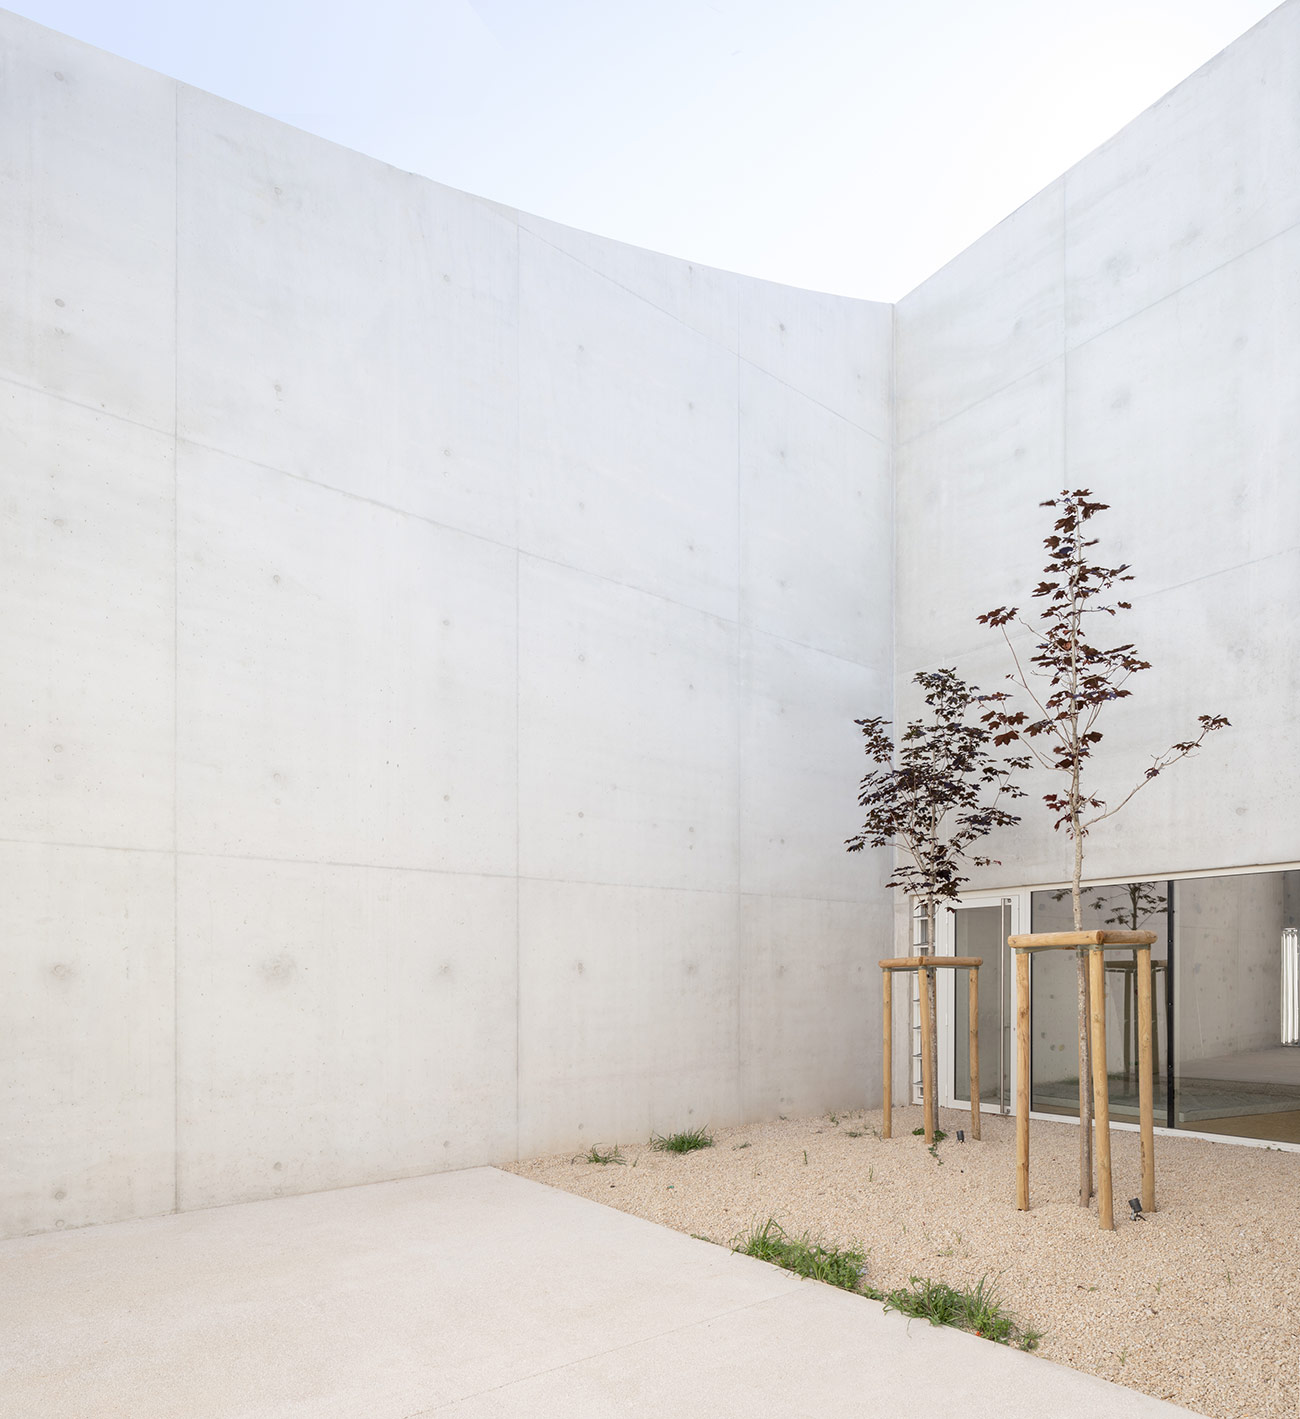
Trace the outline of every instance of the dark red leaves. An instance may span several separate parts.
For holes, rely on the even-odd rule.
[[[1102,738],[1093,721],[1107,705],[1133,694],[1126,684],[1132,676],[1152,668],[1129,643],[1109,647],[1096,645],[1084,631],[1086,617],[1133,609],[1127,600],[1107,601],[1106,596],[1117,584],[1134,580],[1128,563],[1108,567],[1093,560],[1091,552],[1099,540],[1084,536],[1084,525],[1109,506],[1093,499],[1089,489],[1075,489],[1039,504],[1059,512],[1044,543],[1048,555],[1044,578],[1031,593],[1043,603],[1034,624],[1019,618],[1015,608],[1000,607],[978,618],[980,623],[1001,629],[1011,646],[1008,625],[1014,620],[1037,637],[1031,651],[1022,651],[1012,678],[1044,714],[1031,722],[1027,713],[998,710],[983,715],[997,746],[1045,738],[1048,743],[1028,746],[1040,765],[1071,775],[1070,790],[1045,796],[1044,801],[1056,815],[1055,827],[1065,827],[1074,838],[1084,835],[1091,824],[1123,807],[1136,789],[1109,811],[1102,800],[1087,796],[1080,785],[1080,772]],[[1200,747],[1206,735],[1229,724],[1224,716],[1201,715],[1199,737],[1176,744],[1155,759],[1138,788],[1171,764]],[[1097,816],[1085,821],[1087,811],[1096,810]]]
[[[949,669],[915,674],[913,681],[926,691],[927,718],[910,721],[898,736],[897,747],[891,742],[887,721],[880,717],[856,721],[863,732],[867,757],[879,766],[862,779],[858,802],[867,811],[863,829],[845,844],[851,853],[867,847],[898,847],[910,861],[900,860],[886,885],[931,898],[955,898],[966,879],[961,870],[974,844],[994,829],[1019,822],[1019,818],[998,805],[1000,799],[1024,796],[1010,778],[1011,771],[1028,766],[1023,759],[996,760],[990,752],[990,729],[966,720],[976,705],[1007,699],[1004,693],[981,695]],[[987,721],[1001,712],[990,709],[980,718]]]

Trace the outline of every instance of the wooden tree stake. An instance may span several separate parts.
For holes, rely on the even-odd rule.
[[[889,1139],[892,1135],[892,972],[885,969],[882,973],[883,987],[883,1103],[882,1138]]]
[[[1136,991],[1139,1039],[1138,1060],[1141,1155],[1141,1203],[1144,1212],[1153,1212],[1155,1208],[1155,1177],[1153,1099],[1153,1043],[1152,976],[1151,951],[1149,945],[1138,952]]]
[[[1017,1093],[1016,1136],[1017,1158],[1017,1205],[1020,1210],[1029,1210],[1029,1115],[1030,1093],[1030,1022],[1029,957],[1027,952],[1015,951],[1017,1006],[1016,1029]]]
[[[980,1100],[979,1051],[978,1033],[979,1023],[978,983],[979,973],[977,969],[968,972],[969,1032],[969,1067],[971,1099],[971,1130],[973,1140],[981,1140],[980,1123],[981,1117]]]
[[[1106,1039],[1105,1005],[1104,954],[1100,947],[1088,950],[1089,994],[1089,1009],[1091,1028],[1091,1041],[1098,1211],[1100,1225],[1103,1230],[1114,1230]]]

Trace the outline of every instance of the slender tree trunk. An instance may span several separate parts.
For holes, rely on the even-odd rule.
[[[1076,539],[1071,560],[1070,663],[1069,692],[1071,705],[1068,744],[1072,766],[1069,805],[1074,853],[1071,892],[1074,930],[1082,931],[1081,883],[1083,856],[1081,824],[1082,800],[1080,776],[1079,672],[1078,651],[1081,638],[1080,568],[1083,564],[1083,539]],[[1080,949],[1077,953],[1077,988],[1080,1146],[1079,1155],[1079,1205],[1087,1207],[1093,1191],[1092,1146],[1092,1094],[1088,954]]]
[[[937,1131],[938,1125],[937,1108],[937,1098],[939,1090],[937,1036],[937,974],[932,970],[927,973],[927,987],[926,998],[920,1006],[927,1011],[929,1019],[931,1097],[925,1104],[931,1138]],[[926,896],[927,941],[929,954],[937,953],[937,900],[932,886]],[[935,842],[938,830],[938,818],[932,809],[929,826],[929,842]]]
[[[1092,1161],[1092,1109],[1088,958],[1087,952],[1081,949],[1077,953],[1077,985],[1080,1145],[1079,1162],[1079,1200],[1081,1206],[1087,1207],[1093,1192]],[[1082,930],[1081,887],[1082,861],[1082,843],[1076,811],[1074,826],[1074,863],[1071,892],[1074,930]],[[1073,782],[1076,804],[1078,787],[1078,772],[1076,767]]]

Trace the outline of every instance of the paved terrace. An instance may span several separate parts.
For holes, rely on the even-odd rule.
[[[899,1419],[960,1413],[964,1419],[1152,1419],[1190,1412],[1019,1352],[884,1312],[881,1306],[574,1196],[485,1168],[25,1238],[0,1244],[0,1414],[59,1419],[397,1419],[628,1414],[748,1419],[829,1414]]]

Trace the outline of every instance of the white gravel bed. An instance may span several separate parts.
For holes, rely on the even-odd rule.
[[[937,1160],[911,1131],[921,1123],[920,1108],[894,1109],[894,1138],[881,1140],[879,1110],[714,1130],[715,1146],[681,1156],[652,1151],[644,1141],[601,1139],[602,1149],[619,1144],[625,1164],[601,1166],[569,1153],[519,1163],[509,1170],[723,1245],[772,1216],[789,1232],[866,1250],[869,1284],[884,1291],[920,1275],[962,1286],[990,1276],[1004,1305],[1024,1323],[1046,1331],[1037,1353],[1219,1419],[1295,1419],[1300,1412],[1300,1153],[1157,1137],[1157,1213],[1132,1222],[1125,1201],[1139,1193],[1138,1136],[1124,1131],[1112,1134],[1116,1230],[1106,1234],[1077,1202],[1077,1126],[1035,1121],[1031,1129],[1031,1212],[1015,1208],[1014,1119],[984,1115],[982,1142],[969,1140],[969,1114],[943,1111]],[[958,1144],[955,1129],[966,1128],[968,1141]]]

